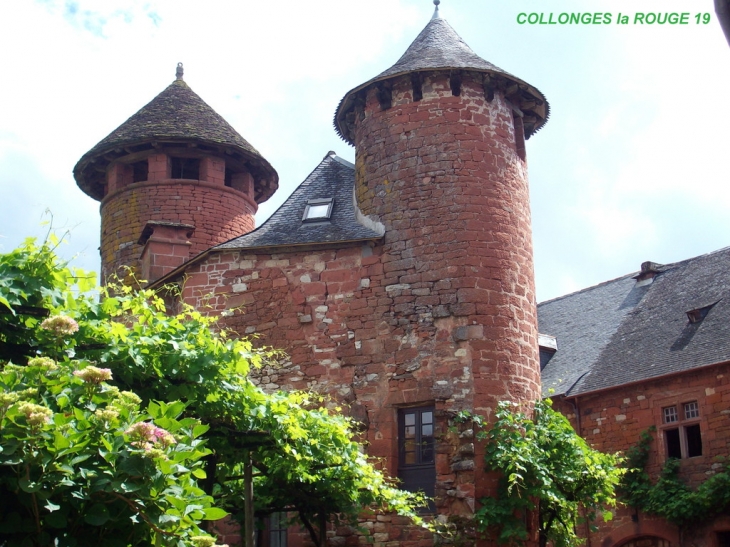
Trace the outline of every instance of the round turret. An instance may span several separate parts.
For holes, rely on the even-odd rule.
[[[342,137],[356,147],[355,198],[362,213],[386,228],[381,258],[387,282],[378,305],[392,300],[386,315],[375,320],[385,347],[401,348],[406,339],[421,358],[417,372],[397,369],[405,350],[383,359],[395,363],[389,398],[375,407],[370,417],[373,424],[393,419],[395,409],[435,405],[436,417],[464,409],[487,415],[504,399],[529,404],[541,396],[530,213],[525,140],[544,124],[550,111],[546,99],[536,88],[478,57],[437,13],[394,66],[347,93],[336,111],[334,125]],[[477,446],[476,467],[461,467],[456,483],[474,483],[476,499],[495,493],[495,480],[481,471],[483,451]],[[446,493],[454,482],[454,467],[436,458],[436,505],[449,514],[469,509],[448,506]],[[461,382],[459,388],[444,394],[445,387]],[[436,419],[436,430],[447,430]]]
[[[177,78],[166,89],[83,156],[74,168],[74,177],[82,191],[101,202],[101,246],[102,280],[129,266],[136,276],[152,280],[206,249],[252,230],[258,204],[269,198],[278,189],[278,175],[265,158],[195,93],[183,80],[182,64],[178,64]],[[145,249],[151,237],[153,241],[168,240],[178,245],[173,255],[155,257]]]

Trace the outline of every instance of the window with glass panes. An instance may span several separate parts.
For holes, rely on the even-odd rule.
[[[702,447],[699,406],[697,400],[662,408],[662,429],[665,441],[667,458],[690,458],[702,455]]]
[[[422,491],[429,496],[433,496],[435,487],[435,472],[434,407],[426,407],[399,409],[399,435],[398,439],[399,455],[399,476],[405,489],[411,491]]]

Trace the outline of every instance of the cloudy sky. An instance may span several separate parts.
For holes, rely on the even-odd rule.
[[[331,149],[353,162],[354,150],[336,137],[331,124],[335,107],[346,92],[392,65],[426,24],[434,8],[430,0],[207,0],[25,0],[0,3],[0,72],[0,251],[13,248],[28,235],[43,235],[44,211],[50,210],[57,230],[70,229],[69,243],[60,250],[78,265],[98,271],[98,204],[77,189],[71,173],[75,162],[89,149],[166,87],[174,78],[176,62],[184,62],[186,82],[269,160],[281,176],[280,192],[259,209],[260,224]],[[441,13],[478,55],[540,88],[551,104],[551,120],[528,144],[538,299],[542,301],[635,271],[644,260],[668,263],[730,246],[730,135],[730,49],[715,19],[712,0],[510,0],[442,0]],[[612,13],[611,25],[519,25],[518,14],[588,12]],[[660,13],[689,12],[689,25],[616,25],[617,14]],[[696,13],[710,13],[710,24],[695,24]]]

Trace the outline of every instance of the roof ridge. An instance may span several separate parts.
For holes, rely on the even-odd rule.
[[[586,287],[582,289],[543,301],[536,304],[539,306],[550,303],[567,298],[586,292],[590,291],[609,284],[620,281],[635,275],[636,271],[631,273],[627,274]]]
[[[546,300],[538,303],[538,306],[550,303],[582,293],[634,276],[639,270],[593,285],[584,288],[579,290]],[[674,268],[680,267],[698,259],[705,258],[725,252],[730,252],[730,246],[727,246],[720,249],[699,255],[671,263],[661,264],[662,273]]]

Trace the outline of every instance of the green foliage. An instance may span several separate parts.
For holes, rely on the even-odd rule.
[[[206,455],[203,464],[188,467],[200,488],[223,510],[218,513],[207,505],[203,512],[209,517],[241,512],[243,496],[242,452],[249,451],[255,467],[255,498],[259,514],[282,510],[295,511],[316,540],[312,523],[334,513],[353,521],[364,506],[374,506],[418,519],[416,508],[420,500],[416,495],[398,490],[361,452],[360,447],[354,440],[350,420],[328,410],[322,398],[300,392],[266,394],[248,379],[249,370],[271,359],[273,353],[255,349],[249,340],[237,338],[217,328],[214,320],[183,304],[179,313],[168,314],[164,300],[150,290],[136,291],[121,285],[102,288],[100,301],[69,285],[83,277],[60,264],[47,243],[39,246],[29,240],[24,247],[0,258],[0,293],[7,313],[0,313],[0,361],[23,365],[40,356],[51,358],[70,371],[85,363],[111,370],[116,388],[138,394],[160,428],[170,429],[177,422],[162,410],[172,408],[186,420],[194,418],[202,423],[188,432],[195,439],[205,430]],[[32,291],[19,291],[18,275],[36,275]],[[51,317],[28,315],[27,305],[47,309]],[[92,431],[84,426],[79,431],[86,436]]]
[[[627,471],[622,480],[620,490],[620,500],[628,505],[648,513],[659,516],[680,527],[699,524],[713,518],[730,507],[730,468],[726,463],[722,469],[705,480],[693,491],[682,480],[679,475],[681,460],[671,458],[666,461],[656,482],[652,481],[646,469],[656,429],[653,427],[641,434],[639,442],[627,451]]]
[[[0,375],[0,493],[0,543],[9,547],[31,545],[84,546],[103,542],[107,545],[121,547],[143,543],[171,546],[186,545],[190,536],[203,534],[198,525],[214,501],[198,487],[194,474],[201,472],[202,458],[208,453],[198,437],[203,431],[196,419],[179,419],[181,405],[158,405],[146,413],[140,412],[137,398],[103,382],[86,382],[75,368],[83,363],[62,362],[57,365],[52,360],[40,358],[25,367],[6,365]],[[149,432],[148,439],[135,434],[135,427]],[[146,526],[131,526],[133,520]]]
[[[595,521],[599,512],[605,520],[610,520],[613,514],[607,509],[615,504],[614,490],[620,479],[623,470],[617,467],[620,457],[595,451],[575,432],[566,418],[552,408],[552,402],[547,399],[535,403],[531,419],[513,403],[501,401],[495,414],[496,420],[491,429],[486,433],[487,445],[485,458],[487,470],[500,472],[499,492],[497,497],[479,500],[482,505],[476,516],[481,531],[495,538],[500,544],[519,545],[528,539],[528,531],[523,515],[529,511],[539,510],[540,545],[550,542],[557,547],[578,545],[581,541],[576,534],[576,524],[585,521]]]

